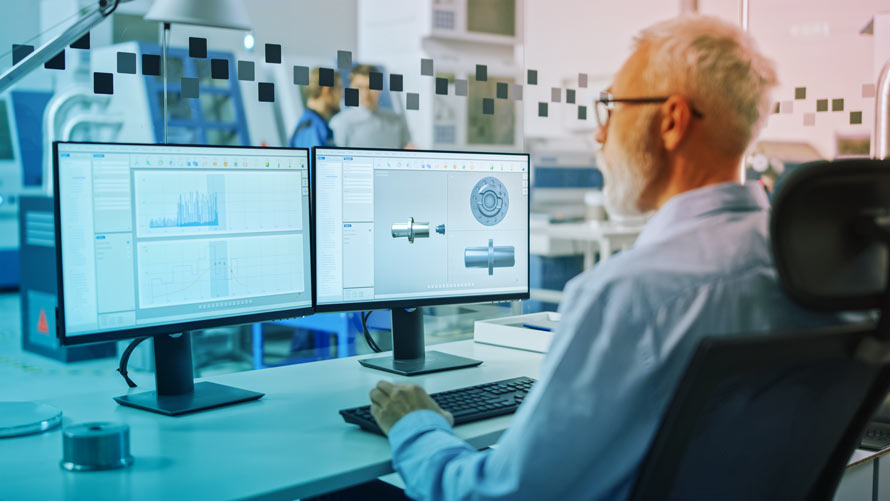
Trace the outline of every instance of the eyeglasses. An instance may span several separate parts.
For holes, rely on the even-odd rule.
[[[598,125],[602,128],[606,128],[611,117],[612,112],[616,103],[641,104],[655,104],[662,103],[668,100],[670,96],[658,97],[620,98],[615,98],[608,92],[601,92],[599,98],[594,103],[595,115]],[[704,118],[703,114],[693,107],[691,109],[692,115],[699,119]]]

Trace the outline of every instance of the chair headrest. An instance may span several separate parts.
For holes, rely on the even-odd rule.
[[[792,298],[808,308],[832,311],[888,308],[881,302],[887,299],[890,222],[890,161],[863,159],[848,159],[829,162],[823,161],[805,164],[794,170],[777,187],[774,195],[770,226],[772,252],[782,285]]]

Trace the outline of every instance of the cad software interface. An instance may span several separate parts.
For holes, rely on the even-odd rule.
[[[331,304],[524,293],[528,291],[528,161],[525,155],[364,150],[359,149],[339,150],[318,148],[316,152],[316,250],[317,304]]]
[[[305,151],[139,145],[67,144],[58,144],[59,193],[65,325],[67,335],[81,335],[174,323],[308,307],[312,306],[310,265],[308,157]]]

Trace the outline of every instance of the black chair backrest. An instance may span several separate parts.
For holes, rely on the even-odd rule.
[[[778,185],[773,198],[773,209],[770,222],[770,234],[774,262],[783,287],[792,298],[805,307],[826,311],[844,311],[886,307],[888,284],[888,252],[890,219],[890,161],[849,159],[830,162],[814,162],[799,167]],[[883,224],[883,235],[873,226]]]
[[[711,338],[702,341],[675,395],[640,472],[632,499],[666,499],[765,500],[830,499],[867,420],[890,386],[890,369],[887,364],[876,365],[860,361],[854,353],[864,338],[873,334],[872,328],[842,327],[829,330],[788,335]]]
[[[886,219],[890,209],[890,163],[862,160],[803,165],[777,189],[771,221],[771,236],[774,258],[784,289],[798,302],[815,310],[880,310],[880,321],[801,332],[758,334],[703,339],[695,353],[675,393],[641,468],[631,499],[655,499],[831,499],[864,427],[890,388],[890,334],[887,330],[889,244]]]

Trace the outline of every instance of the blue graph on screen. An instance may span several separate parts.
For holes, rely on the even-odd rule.
[[[213,226],[219,226],[218,194],[214,193],[191,192],[179,194],[176,212],[176,217],[163,217],[151,218],[149,222],[150,228],[198,227]]]

